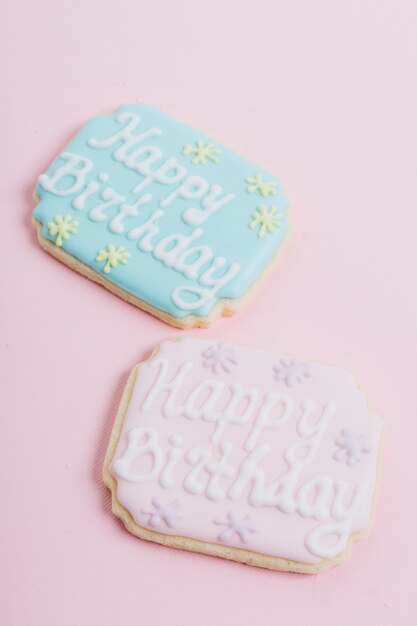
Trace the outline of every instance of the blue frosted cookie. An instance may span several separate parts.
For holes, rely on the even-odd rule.
[[[287,200],[277,179],[236,153],[151,106],[142,104],[121,106],[114,114],[96,116],[83,127],[40,177],[36,189],[38,203],[33,213],[41,246],[71,267],[124,299],[170,324],[179,327],[207,326],[216,316],[232,314],[239,309],[282,247],[289,225],[286,213]]]

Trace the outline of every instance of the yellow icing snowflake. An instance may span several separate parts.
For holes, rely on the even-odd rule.
[[[97,255],[95,260],[98,262],[107,261],[103,269],[104,273],[109,273],[112,268],[116,268],[120,264],[127,264],[130,257],[130,253],[125,250],[124,246],[118,246],[117,248],[112,244],[108,244],[105,250],[100,250]]]
[[[276,181],[265,182],[263,179],[262,174],[258,173],[253,177],[249,177],[244,180],[249,184],[246,188],[247,193],[253,193],[258,192],[261,196],[265,197],[269,195],[276,195]]]
[[[207,159],[216,164],[220,161],[217,156],[221,151],[212,144],[214,143],[209,143],[205,146],[202,140],[198,140],[195,142],[196,148],[189,144],[185,144],[181,153],[185,156],[195,155],[191,162],[196,165],[205,165]]]
[[[265,205],[259,205],[256,210],[252,215],[252,220],[249,224],[249,228],[254,229],[258,226],[260,226],[258,233],[258,238],[262,240],[266,232],[271,233],[277,228],[281,227],[283,214],[278,212],[277,208],[274,205],[269,208]]]
[[[63,241],[68,239],[73,234],[77,233],[77,229],[79,222],[73,219],[71,215],[68,214],[63,217],[62,215],[56,215],[53,219],[53,221],[48,223],[48,230],[50,235],[54,237],[56,236],[55,243],[57,247],[62,247]]]

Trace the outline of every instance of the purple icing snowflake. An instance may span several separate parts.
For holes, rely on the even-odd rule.
[[[225,542],[231,538],[234,534],[238,535],[241,542],[246,543],[248,542],[250,533],[254,533],[258,531],[253,525],[250,515],[246,515],[243,519],[238,519],[233,512],[228,512],[225,520],[215,519],[214,524],[227,526],[227,528],[221,532],[218,537],[219,541]]]
[[[341,435],[335,440],[335,444],[340,448],[334,453],[334,459],[339,461],[346,457],[348,466],[352,466],[361,460],[361,453],[369,453],[373,450],[370,444],[368,435],[359,435],[350,430],[341,430]]]
[[[311,377],[310,364],[301,362],[291,359],[281,359],[278,365],[273,368],[274,372],[275,372],[274,377],[276,381],[284,381],[288,387],[292,387],[296,383],[302,383],[305,378]]]
[[[211,368],[212,372],[216,374],[221,373],[221,371],[229,373],[232,365],[237,365],[237,363],[233,347],[228,347],[222,343],[211,346],[202,352],[203,362],[203,366]]]
[[[150,511],[146,510],[142,510],[141,513],[145,515],[149,515],[149,524],[153,527],[159,527],[163,521],[168,527],[174,527],[182,516],[178,513],[181,504],[178,500],[164,506],[157,498],[152,498],[152,504],[155,509]]]

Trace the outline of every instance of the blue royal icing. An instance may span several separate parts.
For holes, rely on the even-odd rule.
[[[188,315],[207,318],[217,301],[224,299],[236,300],[244,295],[279,249],[289,225],[285,212],[287,201],[279,181],[241,156],[151,106],[142,104],[121,106],[114,114],[96,116],[83,127],[39,179],[36,192],[40,200],[34,211],[34,218],[42,224],[41,236],[51,241],[122,289],[160,310],[180,319]]]

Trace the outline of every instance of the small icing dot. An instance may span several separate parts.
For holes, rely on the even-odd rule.
[[[183,440],[181,436],[179,435],[172,435],[170,438],[170,443],[174,446],[179,446],[182,444]]]
[[[107,173],[100,173],[98,177],[101,183],[107,183],[109,179],[109,177]]]

